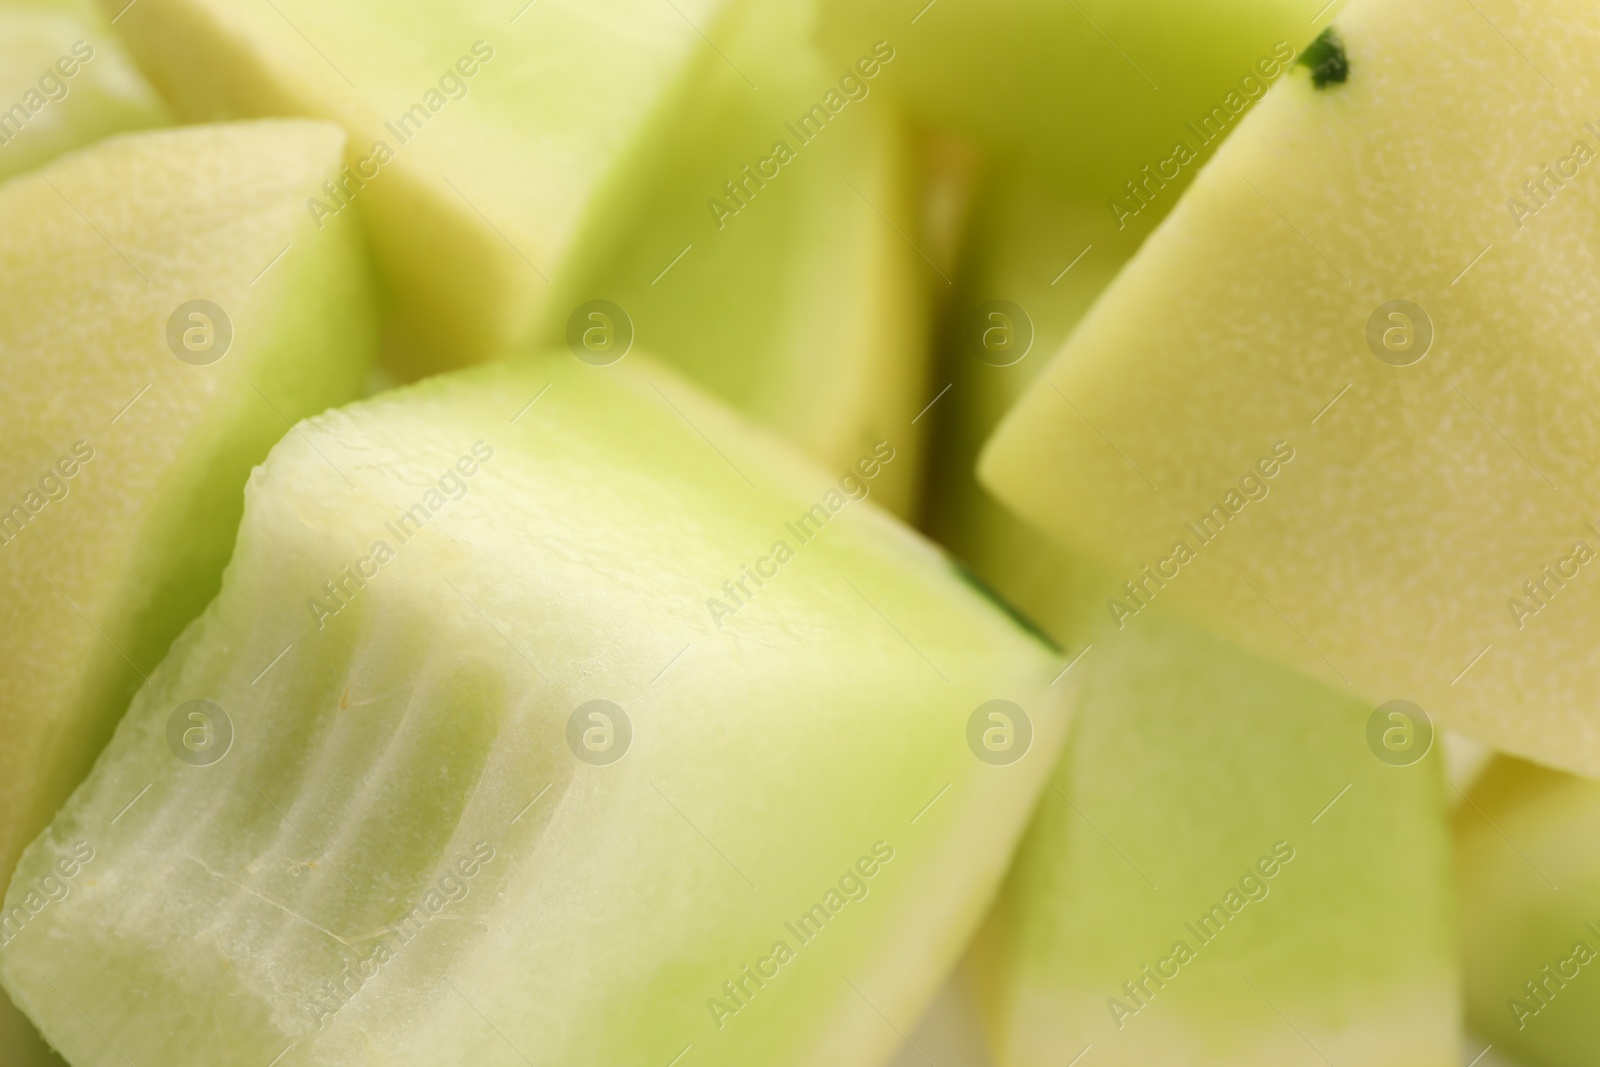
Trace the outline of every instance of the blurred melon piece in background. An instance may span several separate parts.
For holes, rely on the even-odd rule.
[[[1574,777],[1513,758],[1501,757],[1476,782],[1454,814],[1458,891],[1461,901],[1461,951],[1465,967],[1467,1017],[1474,1030],[1529,1067],[1566,1067],[1600,1060],[1600,815],[1600,782]]]
[[[1302,0],[1235,0],[1201,5],[1173,0],[934,0],[821,0],[820,40],[836,62],[849,62],[875,41],[885,41],[897,51],[896,65],[884,86],[927,126],[956,130],[993,148],[999,156],[1047,175],[1061,192],[1086,197],[1105,211],[1111,198],[1124,198],[1135,213],[1141,204],[1127,185],[1140,186],[1144,199],[1171,204],[1214,145],[1338,11],[1338,0],[1321,9]]]
[[[39,166],[59,155],[117,132],[167,125],[170,120],[166,108],[128,58],[99,10],[88,3],[4,0],[0,4],[0,181]]]
[[[396,300],[392,339],[396,362],[412,376],[501,356],[508,346],[527,339],[581,232],[615,215],[654,181],[652,169],[623,168],[637,143],[665,127],[687,132],[697,118],[672,109],[682,82],[702,55],[714,55],[718,21],[730,4],[720,0],[549,0],[520,4],[483,0],[398,6],[377,0],[140,0],[117,21],[132,53],[181,118],[194,120],[288,114],[333,120],[348,130],[347,167],[319,199],[318,219],[359,211]],[[114,14],[127,0],[103,0],[103,9]]]
[[[878,88],[899,57],[863,48],[873,76],[826,61],[811,43],[812,0],[739,0],[718,26],[719,51],[699,55],[674,107],[681,120],[657,124],[620,169],[651,180],[588,231],[557,287],[541,334],[553,346],[591,335],[605,348],[579,357],[601,361],[621,355],[610,329],[586,332],[600,314],[640,345],[831,469],[846,470],[882,439],[893,442],[898,458],[874,487],[880,501],[902,515],[909,511],[921,474],[921,426],[912,423],[925,403],[930,292],[948,289],[948,276],[920,251],[916,142],[897,108]]]

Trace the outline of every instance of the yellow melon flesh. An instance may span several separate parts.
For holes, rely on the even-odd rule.
[[[294,419],[354,395],[375,344],[375,320],[364,254],[350,226],[317,233],[304,214],[303,199],[338,166],[344,135],[330,124],[290,120],[134,134],[112,139],[0,187],[0,284],[8,309],[0,322],[0,415],[7,433],[0,455],[0,626],[9,637],[0,653],[0,870],[8,876],[18,855],[83,776],[135,691],[181,627],[215,594],[242,509],[245,477]],[[182,361],[168,345],[169,323],[180,306],[199,298],[220,307],[231,322],[232,342],[216,362],[194,353]]]
[[[1006,502],[1068,545],[1096,555],[1116,573],[1103,595],[1109,622],[1137,627],[1142,603],[1169,601],[1242,642],[1370,699],[1408,698],[1462,732],[1526,756],[1582,772],[1600,773],[1600,711],[1570,695],[1600,690],[1600,579],[1583,560],[1597,559],[1600,438],[1594,417],[1600,394],[1588,308],[1600,279],[1590,245],[1598,213],[1583,184],[1599,142],[1588,105],[1600,87],[1591,57],[1600,45],[1600,12],[1583,3],[1459,5],[1443,0],[1388,4],[1358,0],[1337,24],[1348,57],[1348,80],[1316,88],[1303,69],[1279,84],[1240,125],[989,444],[982,476]],[[1420,362],[1383,349],[1387,302],[1402,299],[1426,309],[1435,337]],[[1523,181],[1546,181],[1545,205],[1530,215]],[[1206,537],[1190,527],[1218,508]],[[1545,179],[1565,162],[1568,179]]]

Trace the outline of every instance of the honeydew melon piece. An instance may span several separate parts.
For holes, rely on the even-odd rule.
[[[34,168],[70,150],[118,132],[164,125],[170,121],[164,106],[130,62],[94,7],[64,3],[21,3],[11,0],[0,5],[0,180]]]
[[[622,169],[651,176],[650,186],[616,212],[624,223],[586,242],[581,256],[558,285],[543,334],[550,344],[564,343],[572,317],[599,296],[623,309],[640,344],[831,468],[848,468],[885,437],[895,441],[898,457],[874,488],[881,502],[904,514],[920,477],[919,427],[911,423],[925,403],[927,290],[946,287],[936,268],[917,254],[910,132],[877,87],[895,61],[892,49],[861,48],[874,76],[830,64],[809,43],[813,10],[811,0],[748,0],[734,5],[720,27],[720,52],[705,52],[685,85],[683,112],[695,121],[663,123]]]
[[[992,146],[1004,157],[1049,174],[1061,189],[1088,196],[1104,210],[1109,199],[1130,196],[1123,183],[1143,181],[1146,164],[1157,175],[1149,189],[1156,204],[1173,201],[1219,133],[1225,132],[1339,9],[1336,2],[1311,19],[1305,4],[1286,0],[1236,0],[1222,5],[1084,0],[1069,4],[1027,0],[822,0],[820,38],[834,58],[849,62],[866,43],[886,39],[901,55],[885,85],[926,125],[959,130]],[[1189,152],[1173,153],[1180,142]]]
[[[1455,1065],[1459,1027],[1447,823],[1441,762],[1436,753],[1407,768],[1379,762],[1364,741],[1370,707],[1237,650],[1170,617],[1154,617],[1084,657],[1082,701],[1067,747],[972,954],[996,1060],[1003,1067],[1061,1064],[1091,1045],[1098,1063]]]
[[[295,418],[354,395],[377,331],[358,233],[343,225],[317,234],[303,215],[302,199],[338,166],[344,135],[329,124],[290,120],[130,134],[110,139],[0,186],[0,283],[9,310],[0,324],[0,387],[7,441],[0,453],[0,703],[0,866],[8,876],[23,846],[40,831],[88,769],[133,694],[179,631],[214,596],[235,535],[247,473]],[[178,310],[196,299],[216,305],[209,325]]]
[[[606,370],[559,352],[429,380],[312,420],[282,442],[248,485],[246,515],[222,591],[141,692],[95,772],[18,867],[18,895],[81,841],[95,853],[68,896],[41,909],[0,953],[0,979],[79,1067],[117,1062],[320,1064],[667,1063],[689,1046],[697,1063],[874,1063],[893,1048],[976,924],[1062,736],[1070,682],[1053,688],[1053,654],[965,583],[939,553],[865,501],[844,504],[835,476],[818,473],[634,356]],[[995,698],[1017,702],[1032,719],[1033,743],[1019,762],[991,766],[967,747],[973,712]],[[221,761],[190,767],[169,750],[169,722],[191,700],[211,700],[232,725]],[[843,505],[804,541],[788,529],[817,502]],[[736,579],[750,594],[730,617],[707,609]],[[594,720],[591,700],[615,701],[632,727]],[[628,735],[622,758],[597,767],[574,756],[586,744],[610,756]],[[750,563],[768,575],[760,587],[742,576]]]
[[[1096,595],[1107,576],[1010,516],[966,473],[983,438],[1128,257],[1131,243],[1094,246],[1062,273],[1089,241],[1095,209],[1012,167],[992,178],[973,229],[981,238],[967,260],[957,335],[948,366],[953,383],[939,434],[936,536],[1064,646],[1087,683],[1074,737],[1035,816],[1009,882],[971,956],[998,1064],[1060,1066],[1092,1043],[1091,1056],[1112,1063],[1322,1063],[1239,976],[1249,978],[1277,1002],[1278,974],[1338,944],[1334,964],[1313,982],[1297,981],[1280,1007],[1334,1061],[1452,1064],[1456,1045],[1444,820],[1438,759],[1405,771],[1380,764],[1362,743],[1369,709],[1167,618],[1117,634]],[[1297,847],[1296,859],[1272,881],[1270,898],[1247,906],[1216,944],[1198,947],[1192,973],[1173,982],[1118,1031],[1107,1001],[1135,1004],[1120,987],[1170,952],[1174,938],[1197,940],[1184,929],[1237,882],[1241,868],[1281,837]],[[1368,919],[1397,892],[1430,916],[1391,938],[1399,918],[1368,930]],[[1005,366],[1019,352],[982,348],[982,328],[1033,337],[1029,354]],[[1114,850],[1121,847],[1161,888],[1159,895]],[[1000,299],[1014,305],[998,320],[979,313]],[[1309,823],[1346,783],[1352,788],[1325,816]],[[1385,871],[1399,883],[1375,892]]]
[[[1600,712],[1570,696],[1599,686],[1600,592],[1578,570],[1597,544],[1586,502],[1597,498],[1594,343],[1581,313],[1596,286],[1585,236],[1595,223],[1593,204],[1568,187],[1518,228],[1506,206],[1544,161],[1597,141],[1584,126],[1597,75],[1587,57],[1600,42],[1600,13],[1574,2],[1523,10],[1509,35],[1511,5],[1462,12],[1442,0],[1399,5],[1359,1],[1339,20],[1349,77],[1319,88],[1300,70],[1267,96],[1237,129],[987,446],[980,475],[1004,501],[1068,546],[1098,557],[1116,576],[1104,591],[1108,619],[1139,626],[1127,580],[1253,648],[1377,701],[1404,697],[1475,740],[1562,767],[1600,774]],[[1433,325],[1432,349],[1424,353],[1420,316],[1405,352],[1384,348],[1408,343],[1390,300],[1419,304]],[[1506,93],[1526,97],[1528,108],[1505,109]],[[1213,513],[1205,538],[1187,526]],[[1536,601],[1522,583],[1547,582]]]
[[[1600,826],[1600,784],[1510,758],[1498,758],[1472,788],[1454,816],[1467,1017],[1474,1030],[1527,1067],[1557,1067],[1594,1061],[1600,1054],[1600,900],[1600,860],[1593,845]]]
[[[359,209],[396,297],[396,356],[412,374],[498,356],[508,343],[527,337],[573,245],[593,220],[609,218],[651,175],[618,167],[638,140],[662,126],[681,131],[695,116],[671,110],[676,87],[699,55],[710,53],[723,0],[544,0],[528,5],[489,0],[396,6],[374,0],[329,5],[318,0],[142,0],[117,23],[131,50],[180,115],[189,119],[289,113],[331,119],[348,129],[351,178],[342,197],[321,196],[318,211]]]

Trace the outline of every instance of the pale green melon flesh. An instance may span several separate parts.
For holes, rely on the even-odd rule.
[[[620,169],[651,176],[651,184],[626,205],[598,218],[550,305],[545,339],[562,344],[569,314],[584,301],[602,296],[626,310],[642,345],[830,467],[848,468],[879,439],[891,439],[900,453],[877,489],[881,501],[904,513],[920,474],[915,417],[925,404],[926,290],[946,287],[937,269],[918,256],[907,130],[881,89],[899,57],[888,49],[873,57],[870,40],[847,63],[833,64],[810,46],[811,0],[750,0],[734,5],[717,34],[721,51],[702,54],[672,111],[695,120],[660,124]],[[874,74],[868,78],[849,65],[864,56]],[[816,105],[823,122],[798,126]],[[774,156],[780,143],[791,156]]]
[[[1104,588],[1105,609],[1130,628],[1141,624],[1121,583],[1160,566],[1170,579],[1154,593],[1256,649],[1376,701],[1405,697],[1470,737],[1563,767],[1600,773],[1600,713],[1569,695],[1597,690],[1600,589],[1585,576],[1564,582],[1535,617],[1513,615],[1513,598],[1532,604],[1523,585],[1573,555],[1575,542],[1600,547],[1585,501],[1597,500],[1594,340],[1581,313],[1596,285],[1586,241],[1596,222],[1594,203],[1570,184],[1518,231],[1506,203],[1545,161],[1566,157],[1577,139],[1600,145],[1584,125],[1598,76],[1589,57],[1600,44],[1600,13],[1578,2],[1499,12],[1526,60],[1475,11],[1438,0],[1390,5],[1361,1],[1340,18],[1350,77],[1317,90],[1302,70],[1277,86],[1234,133],[995,436],[981,473],[1002,499],[1065,543],[1100,558],[1116,575]],[[1427,358],[1403,368],[1380,361],[1365,341],[1369,319],[1384,301],[1405,298],[1426,308],[1437,334]],[[1224,531],[1206,544],[1184,526],[1221,505]],[[1269,480],[1251,473],[1275,448],[1295,457]],[[1170,578],[1176,542],[1198,555]]]
[[[114,138],[0,187],[0,282],[9,311],[0,328],[6,444],[0,451],[0,610],[11,641],[0,653],[0,791],[0,866],[5,872],[86,772],[137,687],[182,627],[214,595],[235,534],[247,472],[296,418],[353,395],[376,333],[362,252],[349,227],[315,233],[300,213],[301,198],[336,167],[344,137],[331,125],[291,120],[135,134]],[[166,322],[180,303],[204,298],[222,307],[234,325],[232,346],[220,361],[202,367],[180,361],[166,345]]]
[[[1527,1067],[1554,1067],[1595,1061],[1600,1055],[1600,902],[1600,856],[1594,847],[1600,828],[1600,784],[1504,757],[1491,764],[1454,816],[1467,1018],[1475,1030]]]
[[[364,214],[399,295],[396,350],[410,372],[498,354],[505,343],[531,331],[548,344],[564,344],[569,318],[590,299],[610,299],[630,316],[636,340],[831,466],[847,467],[877,440],[893,436],[902,455],[881,489],[885,500],[905,510],[919,471],[913,418],[922,404],[923,287],[931,276],[910,242],[908,170],[901,126],[880,98],[853,102],[808,146],[784,126],[824,99],[841,76],[810,47],[810,0],[702,1],[677,14],[661,3],[539,4],[516,17],[489,4],[375,17],[311,3],[225,5],[207,0],[161,0],[123,19],[137,51],[185,115],[298,112],[335,118],[350,128],[353,161],[381,139],[397,156],[348,200]],[[495,53],[414,139],[399,145],[397,118],[468,44],[479,39]],[[739,206],[721,187],[770,155],[781,138],[796,154],[750,208],[720,222],[707,206],[714,198]],[[316,56],[296,30],[328,54]],[[708,31],[708,46],[686,19]]]
[[[169,121],[164,105],[125,56],[119,44],[94,8],[63,3],[20,3],[10,0],[0,6],[0,181],[41,165],[65,152],[118,132],[164,125]]]
[[[1288,62],[1340,9],[1336,1],[1321,12],[1293,0],[1231,0],[1221,3],[1012,0],[822,0],[821,39],[835,59],[847,61],[872,40],[887,39],[901,54],[886,86],[926,125],[957,130],[993,147],[1001,156],[1051,175],[1059,190],[1086,197],[1105,211],[1108,199],[1127,196],[1123,183],[1143,181],[1146,164],[1159,176],[1149,189],[1162,212],[1197,169],[1197,161],[1174,162],[1163,180],[1159,170],[1183,141],[1199,156],[1273,80],[1281,78]]]
[[[1382,765],[1364,746],[1367,708],[1168,619],[1116,633],[1095,596],[1107,575],[1028,528],[989,497],[968,472],[980,443],[1131,251],[1131,242],[1095,247],[1066,273],[1061,272],[1089,240],[1098,210],[1015,168],[988,183],[960,287],[957,344],[947,356],[952,387],[941,426],[935,521],[939,538],[1063,644],[1087,686],[1072,741],[1020,850],[1012,876],[971,956],[997,1064],[1058,1067],[1092,1045],[1084,1061],[1237,1065],[1323,1062],[1244,980],[1252,981],[1335,1062],[1445,1065],[1455,1062],[1456,1031],[1445,823],[1438,760],[1405,771]],[[1203,946],[1183,927],[1224,897],[1246,867],[1280,839],[1296,847],[1296,858],[1270,881],[1267,899],[1247,905],[1214,945]],[[980,362],[967,315],[996,298],[1024,308],[1036,349],[1010,367]],[[1121,986],[1167,955],[1180,937],[1197,949],[1198,957],[1119,1030],[1107,1005],[1111,997],[1135,1006]],[[1427,914],[1420,924],[1382,915],[1397,892]],[[1313,825],[1309,823],[1348,783],[1352,789]],[[1118,848],[1161,888],[1157,893]]]
[[[96,853],[66,898],[41,910],[0,954],[4,984],[81,1067],[131,1060],[179,1066],[218,1063],[467,1065],[669,1062],[689,1045],[697,1063],[836,1064],[885,1056],[931,993],[979,918],[1062,737],[1071,680],[1052,688],[1055,658],[955,575],[946,559],[865,501],[844,504],[834,477],[801,464],[635,357],[612,369],[589,368],[565,353],[435,379],[307,422],[252,477],[240,539],[221,593],[140,694],[96,772],[22,861],[16,885],[25,887],[81,839]],[[234,722],[233,749],[209,768],[179,763],[164,736],[173,708],[192,698],[216,701]],[[988,699],[1009,699],[1029,710],[1036,733],[1029,755],[1007,767],[980,762],[966,744],[968,717]],[[632,749],[610,766],[580,764],[564,740],[569,714],[591,698],[617,701],[633,721]],[[894,858],[805,945],[786,929],[878,841]],[[719,1029],[708,1001],[782,939],[797,953]],[[706,602],[781,539],[795,554],[719,627]],[[393,929],[478,844],[495,854],[402,943]],[[786,529],[815,501],[842,507],[807,544]],[[318,1020],[313,998],[362,962],[343,1006]],[[322,582],[346,581],[347,601],[332,618],[307,603],[331,600]],[[423,532],[388,528],[415,505]],[[361,589],[343,578],[343,565],[371,574]],[[362,564],[381,539],[396,557]]]
[[[1059,1065],[1092,1043],[1095,1063],[1288,1064],[1327,1062],[1419,1067],[1455,1065],[1459,1017],[1444,786],[1436,753],[1410,768],[1389,767],[1369,752],[1364,739],[1368,708],[1169,619],[1154,618],[1081,661],[1083,701],[1066,749],[973,954],[997,1061],[1004,1067]],[[1215,904],[1224,908],[1221,928],[1196,929]],[[1289,861],[1256,867],[1263,855]],[[1175,961],[1180,941],[1193,956]]]
[[[397,6],[375,0],[334,4],[311,0],[142,0],[117,23],[135,55],[181,116],[188,119],[289,113],[331,119],[348,129],[351,172],[382,142],[391,160],[365,164],[366,184],[348,183],[350,209],[324,195],[324,206],[361,212],[397,298],[398,341],[408,352],[413,373],[498,356],[508,342],[527,336],[577,235],[591,213],[612,210],[611,194],[647,183],[648,173],[617,173],[617,165],[653,126],[683,121],[661,107],[696,56],[708,48],[696,28],[713,29],[724,0],[540,0],[525,7],[488,0]]]

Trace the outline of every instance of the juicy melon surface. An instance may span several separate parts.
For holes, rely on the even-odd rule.
[[[941,555],[866,502],[843,503],[839,477],[800,463],[634,356],[615,368],[587,367],[563,352],[435,379],[311,420],[282,442],[248,485],[246,516],[222,591],[141,693],[95,772],[23,860],[8,908],[81,846],[94,852],[67,896],[43,909],[0,952],[0,979],[76,1064],[278,1062],[283,1065],[666,1063],[689,1047],[698,1063],[834,1064],[884,1057],[900,1040],[884,1017],[909,1026],[979,919],[1063,733],[1070,692],[1050,651],[960,579]],[[981,763],[966,741],[971,713],[994,698],[1015,701],[1032,717],[1033,747],[1012,765]],[[188,700],[211,700],[233,723],[231,748],[209,767],[175,759],[168,724]],[[591,700],[615,701],[631,722],[631,747],[606,766],[580,760],[568,738],[571,715]],[[776,541],[793,552],[731,616],[716,618],[706,604],[749,563],[768,573]],[[816,503],[831,518],[804,543],[787,529]]]
[[[0,325],[0,394],[7,435],[0,456],[0,615],[7,638],[0,654],[0,869],[6,873],[87,770],[132,696],[182,628],[214,595],[236,531],[246,474],[296,418],[354,396],[375,342],[374,313],[364,254],[349,227],[316,234],[304,219],[302,201],[338,164],[344,136],[332,125],[290,120],[130,134],[106,141],[0,186],[0,288],[7,296]],[[208,299],[232,322],[232,346],[206,366],[184,362],[167,346],[168,323],[181,304]]]
[[[187,119],[292,114],[337,121],[349,131],[348,159],[355,177],[342,197],[322,196],[324,206],[363,214],[381,264],[398,297],[396,339],[414,373],[499,356],[506,343],[526,338],[573,243],[592,212],[611,210],[608,188],[636,189],[649,174],[617,172],[618,165],[654,124],[676,125],[683,117],[660,112],[694,58],[708,47],[695,27],[714,28],[725,0],[543,0],[524,6],[485,0],[441,4],[278,0],[141,0],[117,24],[131,50],[180,116]]]
[[[1144,603],[1166,600],[1241,643],[1375,701],[1408,698],[1451,727],[1500,748],[1582,773],[1600,773],[1600,714],[1571,695],[1600,688],[1600,587],[1585,564],[1600,548],[1592,502],[1600,498],[1593,329],[1597,284],[1589,239],[1598,219],[1575,144],[1600,149],[1587,105],[1600,87],[1590,56],[1600,44],[1600,16],[1586,3],[1457,5],[1438,0],[1401,4],[1358,1],[1338,21],[1349,77],[1317,88],[1302,69],[1271,91],[1232,135],[989,443],[981,475],[1002,499],[1064,543],[1098,558],[1115,575],[1103,588],[1108,619],[1133,628]],[[1381,311],[1393,299],[1420,305],[1433,326],[1432,348],[1410,366],[1379,359],[1366,334],[1407,328]],[[1507,206],[1563,158],[1570,178],[1530,217]]]

